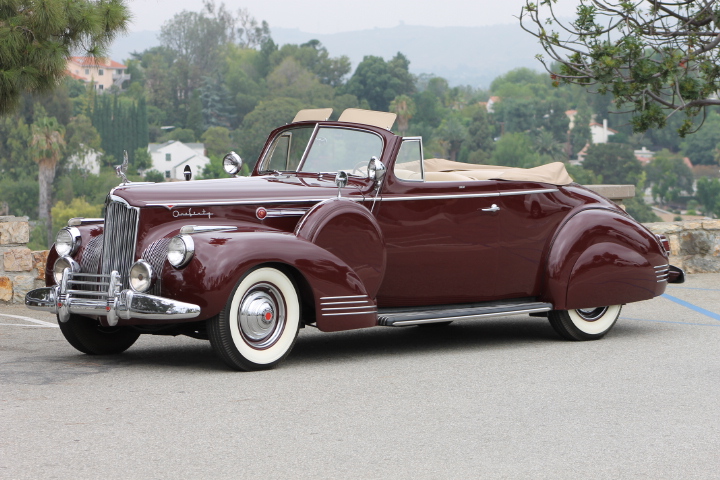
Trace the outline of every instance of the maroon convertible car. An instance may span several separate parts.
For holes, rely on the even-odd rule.
[[[348,108],[337,121],[328,121],[331,109],[301,110],[293,122],[271,132],[251,176],[160,184],[124,182],[108,194],[104,219],[75,218],[59,232],[47,262],[46,286],[26,295],[27,307],[57,313],[61,331],[72,346],[86,354],[117,354],[129,348],[141,334],[184,335],[209,340],[216,353],[233,369],[254,370],[273,367],[286,357],[294,345],[299,329],[309,325],[327,332],[369,327],[421,325],[523,313],[546,317],[561,336],[571,340],[595,340],[606,334],[618,319],[622,304],[650,299],[663,293],[668,282],[683,282],[683,271],[668,264],[668,240],[650,233],[613,202],[573,182],[561,162],[530,169],[465,164],[441,159],[424,159],[421,137],[398,137],[390,131],[396,115]],[[241,167],[241,159],[232,152],[224,158],[225,171],[234,176]],[[117,172],[124,178],[125,163]]]

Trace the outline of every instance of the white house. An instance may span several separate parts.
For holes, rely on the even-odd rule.
[[[592,138],[592,143],[595,144],[608,143],[610,134],[611,135],[619,133],[613,129],[608,127],[607,120],[608,119],[604,119],[602,125],[596,122],[592,122],[590,125],[591,134]]]
[[[81,145],[83,147],[81,152],[73,155],[69,157],[68,162],[70,166],[76,167],[93,174],[98,175],[100,174],[101,166],[101,158],[103,154],[91,148],[85,148]]]
[[[178,141],[172,140],[161,144],[156,144],[152,143],[147,146],[152,159],[152,168],[164,174],[165,178],[171,180],[184,180],[183,172],[186,166],[190,166],[192,174],[192,178],[195,179],[201,174],[203,169],[211,160],[205,154],[205,148],[203,143],[185,143]]]

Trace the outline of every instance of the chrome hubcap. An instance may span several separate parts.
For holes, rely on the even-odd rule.
[[[269,283],[259,283],[250,288],[241,301],[238,313],[238,320],[239,328],[247,344],[256,349],[263,349],[272,346],[279,338],[284,328],[286,315],[284,298],[278,289]]]
[[[586,321],[591,322],[595,321],[601,318],[605,313],[608,309],[607,305],[606,307],[601,307],[586,309],[577,309],[576,311],[581,318]]]

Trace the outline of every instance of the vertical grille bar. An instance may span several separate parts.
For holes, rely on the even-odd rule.
[[[119,271],[123,283],[122,288],[129,288],[128,274],[134,259],[136,242],[138,219],[138,209],[116,201],[110,201],[107,205],[105,222],[102,265],[102,273],[108,275],[114,270]]]

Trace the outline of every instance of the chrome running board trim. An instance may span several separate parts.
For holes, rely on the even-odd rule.
[[[487,318],[518,314],[526,314],[544,312],[553,310],[552,304],[541,302],[523,302],[499,304],[498,301],[488,305],[476,304],[472,306],[452,305],[442,308],[429,308],[425,310],[416,309],[403,311],[396,309],[386,309],[378,311],[378,325],[385,326],[403,326],[471,319]]]

